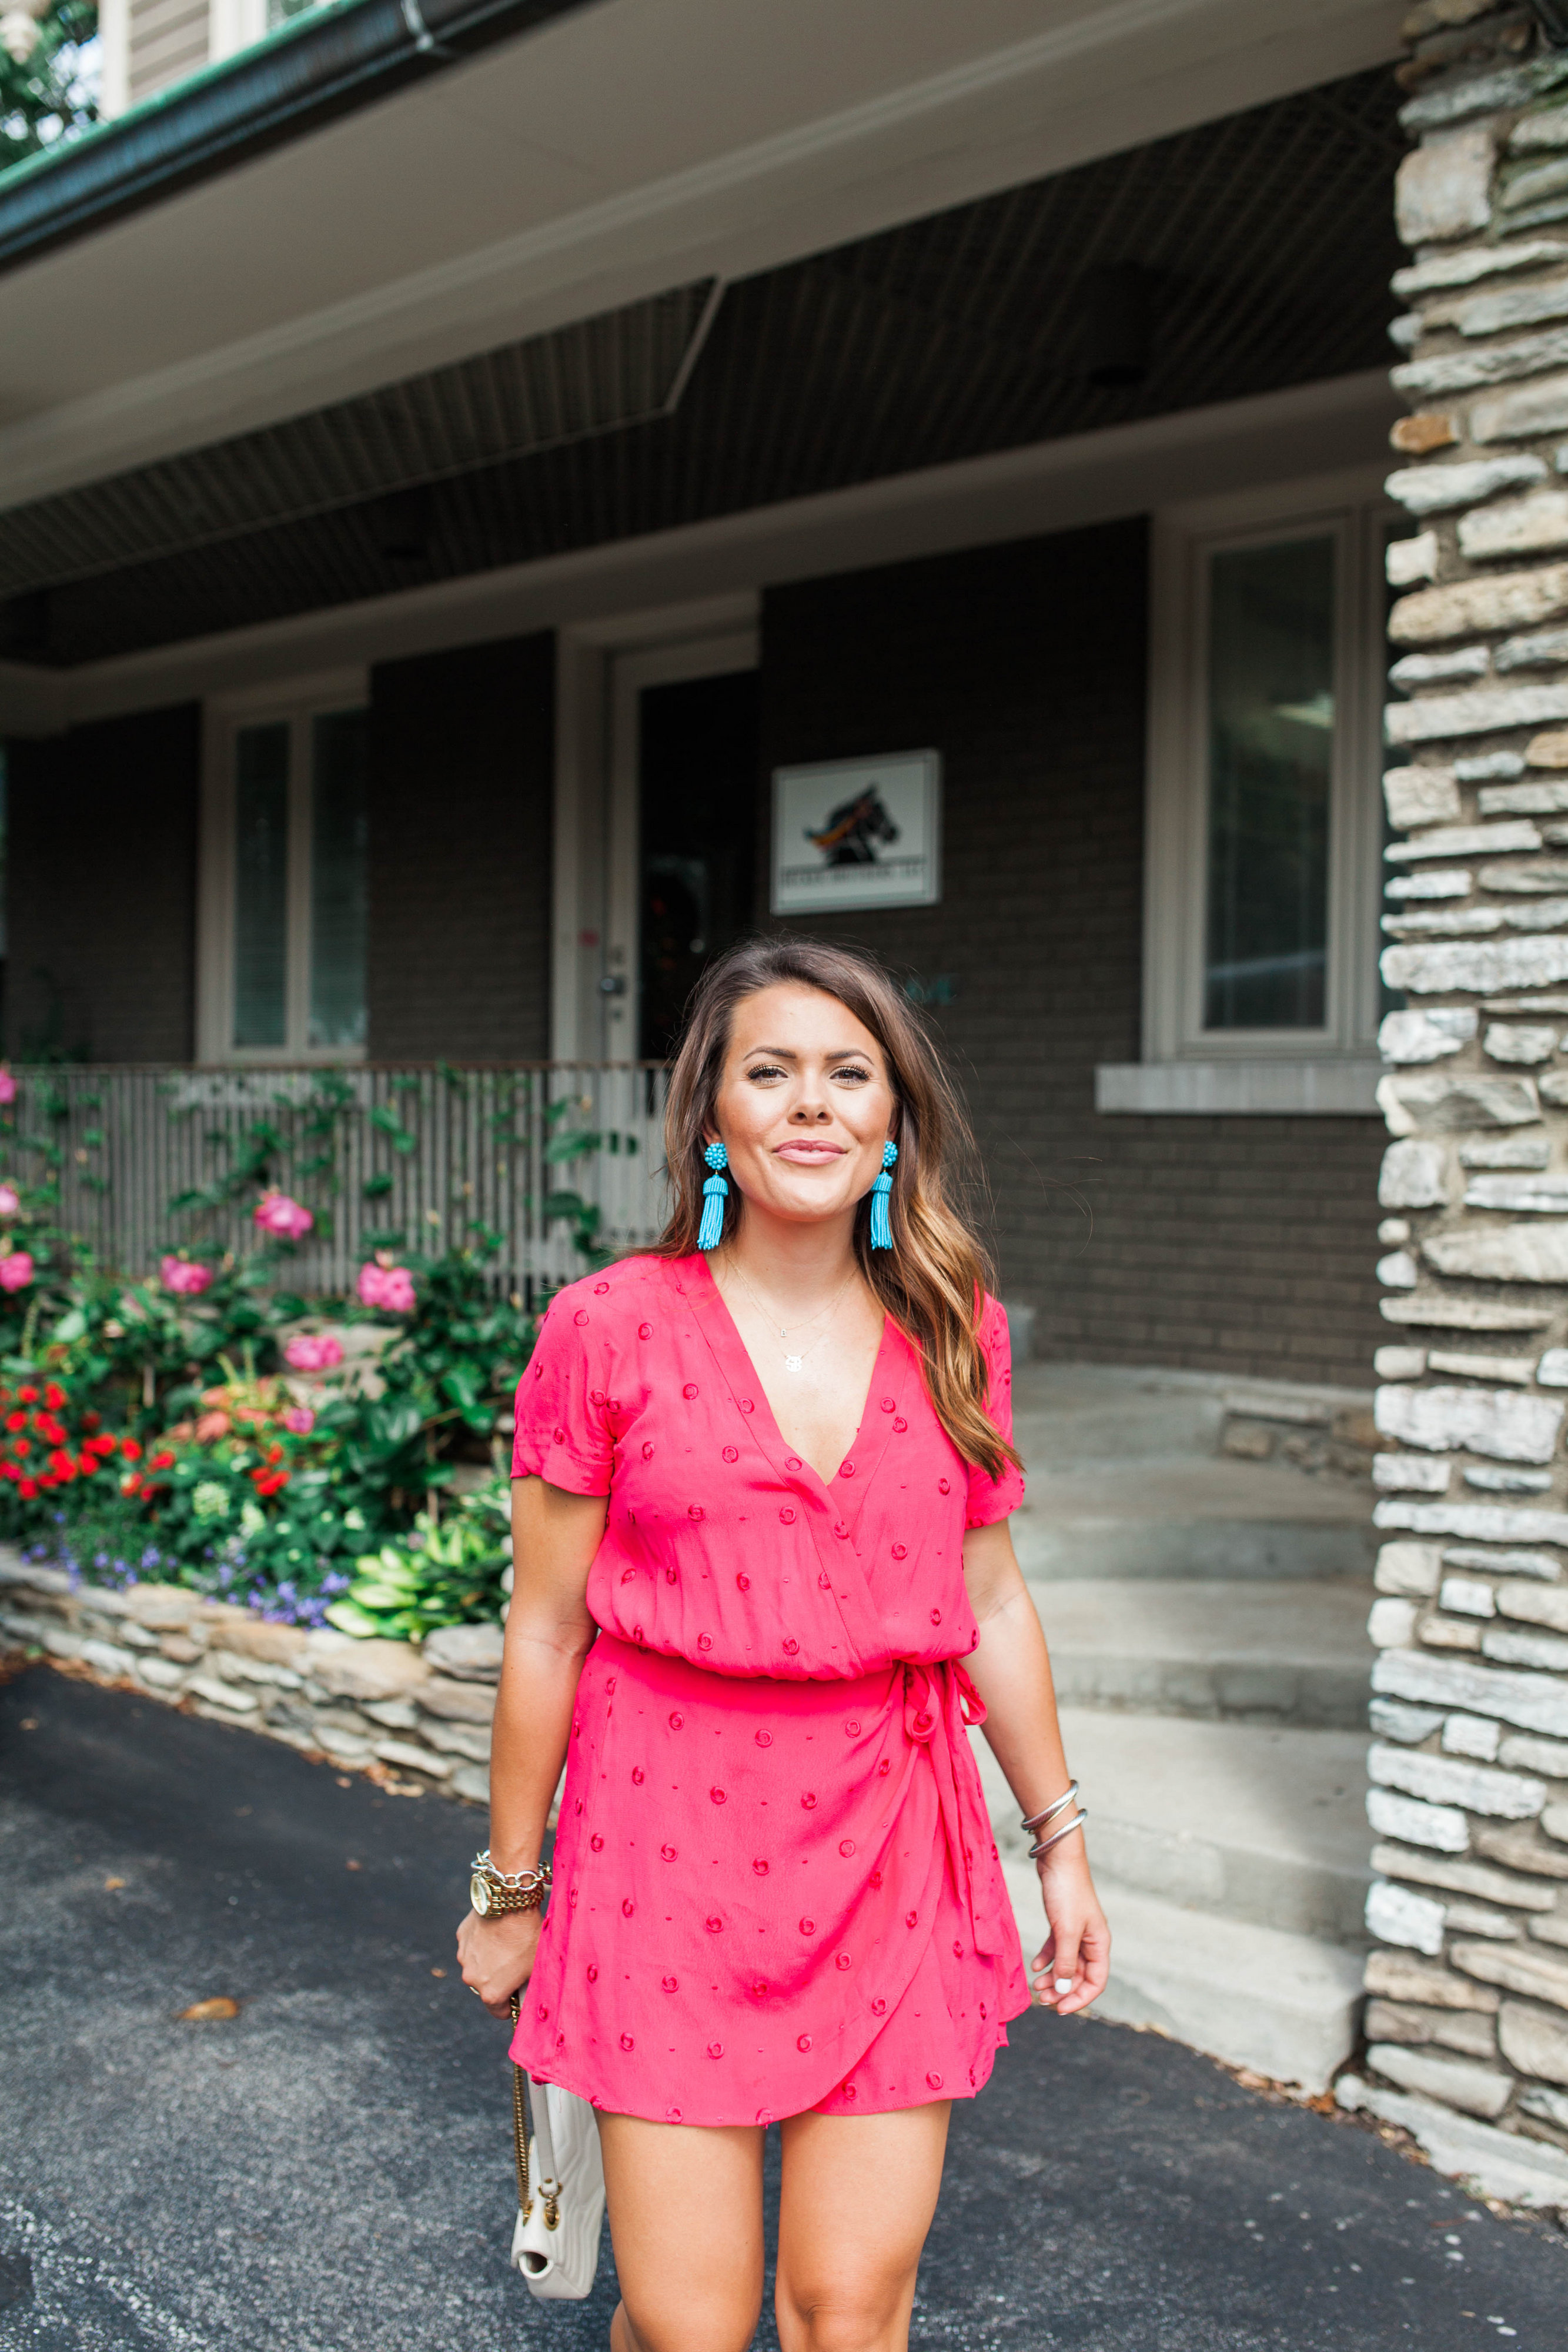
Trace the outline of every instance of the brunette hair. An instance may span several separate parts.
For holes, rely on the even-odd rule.
[[[991,1271],[984,1247],[954,1198],[958,1163],[975,1153],[967,1118],[935,1043],[898,986],[873,958],[850,950],[796,936],[745,941],[711,963],[694,990],[670,1082],[664,1132],[674,1209],[654,1254],[683,1257],[697,1251],[705,1154],[737,1005],[761,990],[784,983],[806,986],[840,1001],[874,1037],[885,1058],[896,1105],[897,1171],[889,1204],[894,1247],[873,1255],[869,1244],[869,1193],[857,1209],[853,1247],[869,1286],[917,1349],[933,1407],[963,1458],[995,1476],[1019,1456],[997,1429],[987,1409],[988,1366],[978,1339],[979,1314]]]

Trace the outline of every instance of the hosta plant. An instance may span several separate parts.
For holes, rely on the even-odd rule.
[[[360,1557],[347,1594],[326,1609],[326,1622],[355,1636],[418,1639],[439,1627],[498,1619],[504,1597],[502,1582],[510,1560],[509,1486],[499,1477],[437,1514],[434,1508],[420,1514],[410,1535]]]

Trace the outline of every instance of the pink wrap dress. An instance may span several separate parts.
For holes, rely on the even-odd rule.
[[[969,1468],[936,1416],[912,1345],[888,1320],[852,1448],[827,1483],[785,1443],[705,1258],[631,1257],[557,1294],[517,1392],[513,1474],[610,1500],[606,1528],[590,1573],[587,1605],[599,1630],[579,1684],[554,1857],[554,1886],[512,2049],[517,2062],[608,2111],[693,2125],[760,2124],[806,2110],[866,2114],[974,2095],[1029,1998],[1022,1956],[966,1728],[984,1713],[960,1662],[978,1639],[961,1570],[964,1530],[1006,1517],[1022,1496],[1022,1478]],[[988,1297],[981,1326],[995,1424],[1011,1435],[1007,1318]]]

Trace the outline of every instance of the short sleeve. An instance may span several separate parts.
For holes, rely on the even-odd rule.
[[[987,1297],[982,1316],[979,1338],[988,1366],[988,1411],[999,1433],[1010,1443],[1013,1433],[1010,1337],[1006,1314],[999,1303]],[[991,1525],[1007,1518],[1023,1500],[1026,1481],[1012,1463],[1004,1462],[999,1476],[994,1478],[980,1465],[970,1466],[966,1519],[967,1528]]]
[[[601,1367],[590,1348],[586,1314],[574,1309],[570,1289],[553,1299],[540,1328],[532,1356],[517,1389],[512,1475],[515,1478],[537,1475],[565,1491],[583,1495],[608,1495],[612,1482],[613,1446]]]

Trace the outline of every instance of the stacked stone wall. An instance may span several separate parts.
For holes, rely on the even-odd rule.
[[[1397,180],[1398,228],[1412,256],[1394,285],[1406,308],[1391,331],[1408,356],[1393,373],[1413,413],[1396,425],[1390,491],[1412,526],[1390,548],[1394,700],[1390,701],[1385,979],[1405,1001],[1385,1022],[1379,1278],[1387,1341],[1376,1352],[1378,1565],[1369,1814],[1375,1836],[1366,2066],[1339,2095],[1414,2131],[1440,2163],[1497,2194],[1568,2210],[1568,1476],[1563,1436],[1568,1393],[1568,53],[1550,48],[1529,10],[1477,0],[1429,0],[1409,17],[1405,124],[1415,143]]]
[[[65,1572],[31,1565],[7,1549],[0,1559],[0,1658],[12,1665],[36,1656],[158,1702],[275,1738],[324,1762],[487,1804],[491,1723],[503,1646],[499,1625],[455,1628],[431,1634],[422,1646],[267,1622],[245,1607],[204,1599],[183,1588],[144,1582],[121,1591],[73,1585]]]

